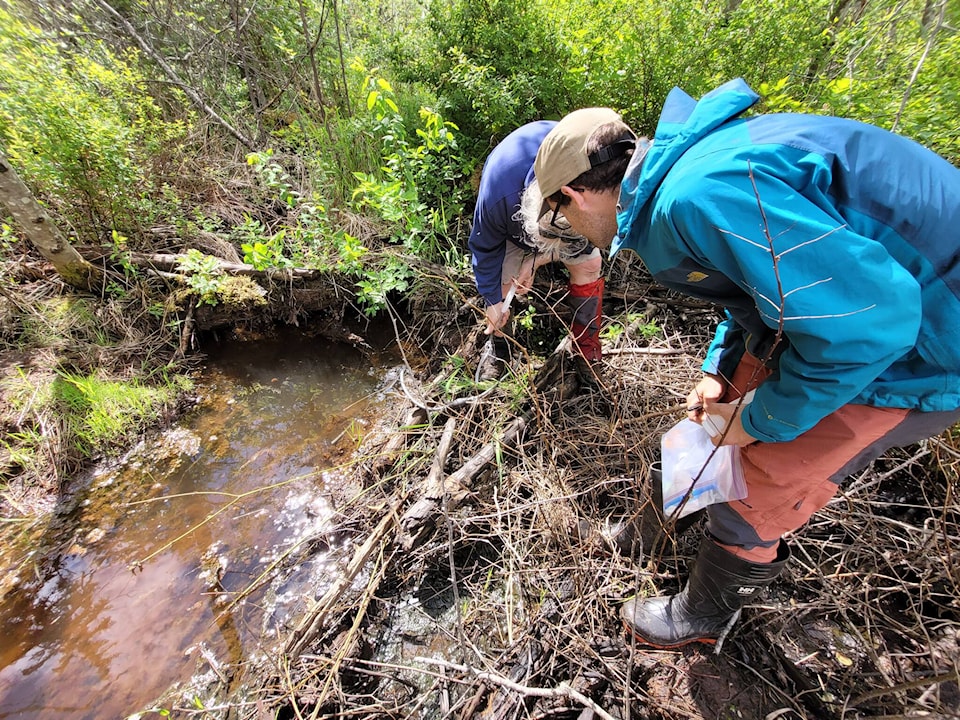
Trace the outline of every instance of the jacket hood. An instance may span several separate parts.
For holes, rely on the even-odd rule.
[[[668,94],[659,119],[653,142],[645,154],[637,153],[628,167],[621,185],[618,216],[618,236],[614,238],[610,252],[610,258],[624,247],[636,250],[646,223],[636,221],[643,215],[661,182],[674,164],[686,150],[719,126],[738,115],[756,103],[760,97],[740,77],[715,88],[697,101],[677,86]]]

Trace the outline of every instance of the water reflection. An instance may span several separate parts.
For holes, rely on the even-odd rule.
[[[68,499],[52,521],[20,546],[4,548],[3,568],[15,568],[16,582],[0,603],[0,718],[119,718],[147,706],[175,682],[186,680],[200,665],[220,671],[252,651],[264,625],[283,619],[326,571],[322,553],[304,567],[309,574],[279,589],[265,585],[238,603],[236,597],[301,541],[327,537],[335,510],[324,488],[338,482],[334,461],[342,447],[333,441],[350,435],[352,423],[373,405],[386,362],[373,361],[348,346],[330,347],[293,335],[275,342],[226,346],[214,351],[202,382],[202,402],[185,422],[135,451],[117,467],[100,472]],[[266,603],[270,609],[265,619],[261,607]]]

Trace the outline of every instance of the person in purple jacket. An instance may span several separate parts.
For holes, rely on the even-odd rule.
[[[573,309],[572,332],[577,349],[589,361],[600,360],[602,351],[599,337],[604,283],[601,276],[602,260],[601,253],[581,236],[572,232],[561,215],[524,226],[520,213],[522,201],[539,207],[541,199],[532,167],[541,141],[557,123],[549,121],[537,121],[525,125],[512,132],[492,150],[483,167],[472,228],[468,243],[476,285],[485,304],[487,344],[481,359],[477,379],[486,380],[499,378],[511,356],[509,301],[515,293],[522,294],[530,290],[536,268],[550,262],[560,261],[569,273],[568,294],[564,302]]]
[[[598,247],[636,252],[659,283],[723,307],[726,312],[702,365],[703,375],[687,395],[688,418],[696,423],[716,422],[724,428],[713,443],[738,447],[748,496],[708,506],[706,533],[684,589],[674,595],[632,598],[621,607],[621,617],[630,632],[642,643],[667,649],[692,642],[719,643],[739,616],[742,607],[775,579],[791,555],[784,536],[800,528],[837,493],[840,483],[886,451],[934,436],[960,421],[960,169],[920,144],[877,127],[843,118],[800,114],[745,114],[760,97],[738,78],[695,100],[677,87],[667,95],[653,141],[638,140],[625,173],[618,178],[600,177],[589,159],[628,128],[610,109],[590,108],[567,114],[542,141],[534,167],[545,204],[533,213],[544,218],[561,211],[573,228]]]

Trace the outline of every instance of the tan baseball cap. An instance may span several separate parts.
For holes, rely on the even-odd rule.
[[[587,151],[587,144],[590,138],[599,127],[612,122],[622,121],[621,116],[610,108],[584,108],[572,112],[563,117],[558,123],[545,137],[538,151],[533,169],[546,205],[546,199],[593,166]]]

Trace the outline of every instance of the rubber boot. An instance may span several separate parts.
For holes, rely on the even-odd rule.
[[[502,376],[511,358],[511,349],[512,321],[508,322],[501,331],[502,335],[490,335],[481,352],[481,356],[479,360],[475,379],[479,382],[497,380]]]
[[[605,281],[602,277],[591,283],[568,286],[568,294],[564,301],[567,305],[573,309],[573,320],[571,329],[576,346],[581,355],[588,361],[592,362],[602,359],[602,348],[600,340],[600,333],[602,317],[602,304]]]
[[[701,509],[677,519],[665,519],[663,512],[662,485],[662,472],[660,460],[651,464],[649,471],[650,497],[637,513],[630,517],[613,520],[608,518],[604,532],[604,538],[610,547],[619,551],[621,555],[631,557],[638,562],[663,550],[669,541],[678,537],[699,521],[705,510]]]
[[[663,649],[675,648],[694,642],[713,644],[720,642],[739,617],[743,606],[752,600],[779,575],[790,554],[787,544],[781,539],[776,562],[763,564],[749,562],[732,554],[705,536],[685,588],[677,595],[628,600],[621,608],[620,614],[625,626],[641,644]]]

